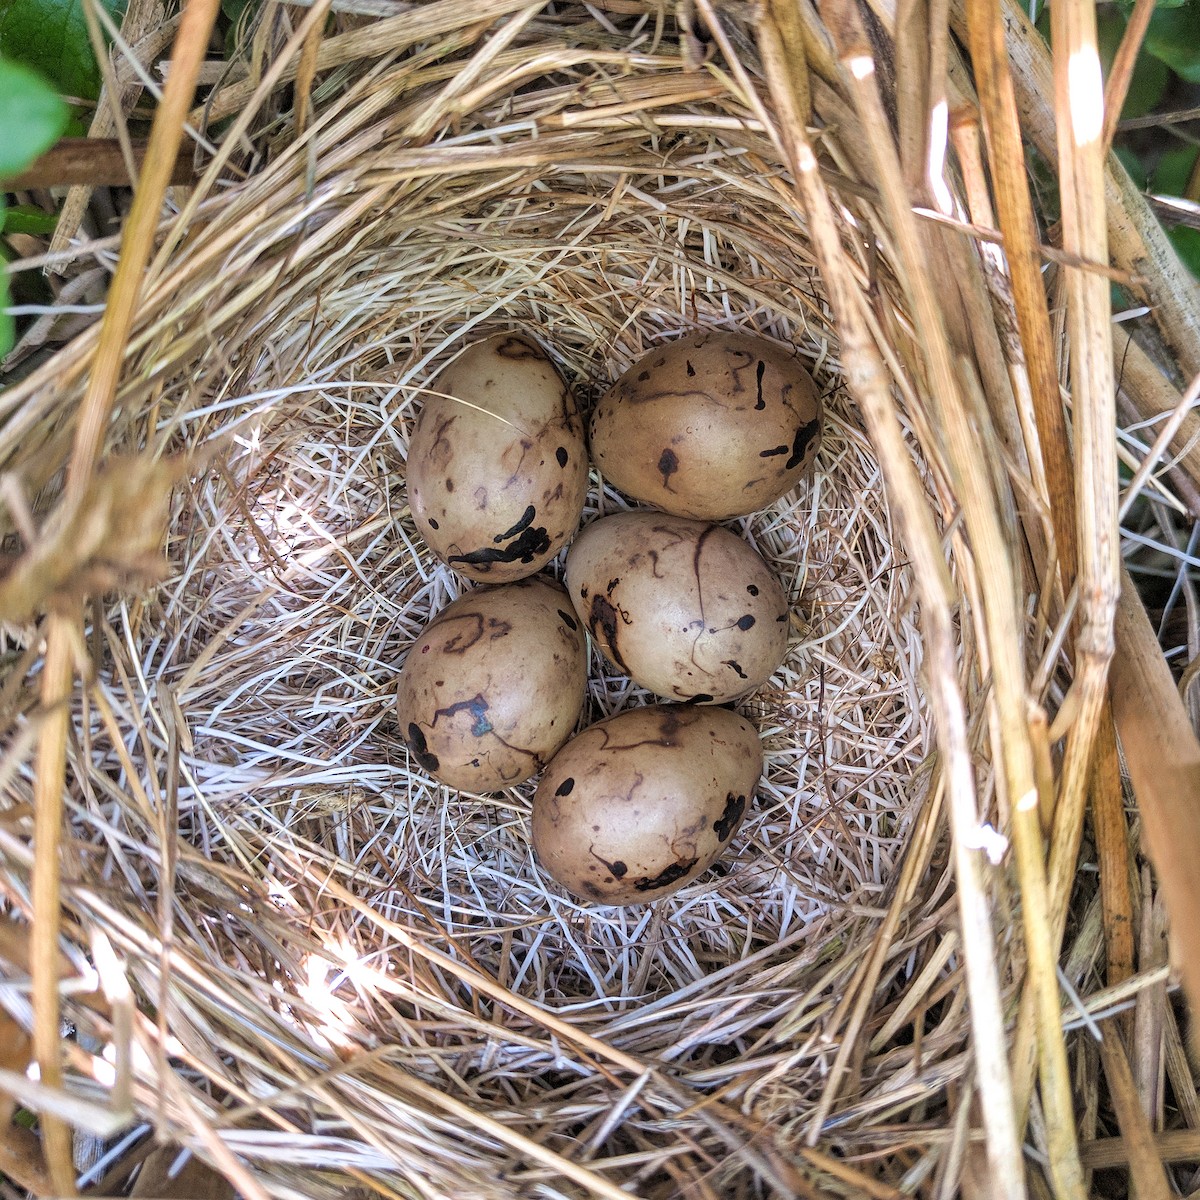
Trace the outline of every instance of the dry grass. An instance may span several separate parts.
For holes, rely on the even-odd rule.
[[[977,243],[918,220],[910,230],[879,199],[851,98],[809,20],[803,73],[765,82],[745,13],[701,5],[690,35],[652,6],[559,7],[479,0],[468,17],[447,0],[371,22],[340,17],[318,46],[320,7],[289,28],[262,30],[209,109],[234,121],[205,180],[159,232],[129,339],[103,450],[190,462],[171,503],[164,581],[92,603],[62,643],[78,685],[70,708],[62,879],[68,1085],[21,1098],[95,1134],[143,1121],[222,1169],[246,1196],[333,1196],[354,1185],[385,1196],[954,1195],[986,1132],[994,1162],[1019,1153],[1021,1060],[1013,1083],[978,1070],[980,1038],[1005,1047],[1030,984],[1016,875],[1000,860],[1014,802],[998,765],[1021,747],[993,710],[991,655],[1010,652],[1006,721],[1020,698],[1057,714],[1072,680],[1047,481],[1032,413],[1019,413],[1023,362],[998,358],[1017,322],[1007,287]],[[409,761],[390,708],[406,648],[460,585],[420,544],[405,503],[405,461],[412,420],[440,365],[468,341],[507,325],[533,332],[588,401],[648,347],[695,327],[755,330],[796,350],[826,394],[827,434],[811,480],[738,527],[776,568],[793,602],[793,638],[783,667],[744,707],[763,733],[768,768],[754,809],[730,851],[704,879],[654,906],[617,909],[576,905],[540,872],[527,842],[529,786],[488,797],[446,792]],[[0,467],[13,548],[54,503],[101,332],[91,328],[0,399]],[[1066,924],[1062,996],[1041,977],[1041,1015],[1070,1057],[1077,1110],[1098,1090],[1088,1025],[1163,983],[1157,963],[1106,989],[1099,899],[1086,883],[1033,920],[1048,946]],[[32,625],[5,626],[0,891],[18,944],[31,910],[34,752],[50,721],[38,701],[44,666]],[[898,246],[918,235],[934,264],[958,263],[941,352],[957,378],[956,440],[947,442]],[[826,294],[789,164],[812,138],[830,203],[821,256],[880,371],[870,391]],[[109,539],[54,576],[59,596],[149,569]],[[996,500],[988,547],[1012,580],[1012,629],[999,638],[980,597],[997,604],[978,522],[982,494]],[[0,999],[20,1024],[33,1025],[26,968],[0,942]],[[595,661],[586,721],[646,699]],[[987,963],[963,951],[959,906],[991,931]],[[776,123],[778,104],[812,102],[813,130]],[[297,76],[313,107],[280,112],[278,87]],[[1052,731],[1048,819],[1071,703]],[[595,477],[585,520],[625,503]],[[1138,484],[1176,510],[1185,506],[1149,466]],[[995,1003],[993,1025],[971,1024],[966,995]],[[1140,464],[1156,429],[1128,433],[1124,452]],[[962,313],[994,312],[993,346]],[[961,522],[964,471],[974,470],[970,521]],[[92,1178],[120,1162],[128,1141],[113,1144]],[[1032,1170],[1046,1144],[1035,1106]],[[939,563],[937,577],[918,577],[911,560]],[[75,249],[109,265],[111,246]],[[937,609],[939,658],[926,661]],[[964,202],[944,216],[980,221]]]

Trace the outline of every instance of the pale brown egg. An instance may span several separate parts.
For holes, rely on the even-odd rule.
[[[754,512],[778,500],[800,480],[819,448],[823,421],[823,403],[813,380],[797,358],[770,341],[749,335],[712,331],[688,335],[651,351],[626,372],[603,396],[590,419],[591,457],[606,479],[627,495],[676,515],[719,521]]]
[[[417,763],[442,782],[459,789],[486,792],[519,784],[538,772],[569,737],[578,720],[584,700],[587,667],[585,639],[565,591],[550,580],[530,579],[499,587],[473,589],[442,610],[424,630],[408,652],[398,686],[397,715],[402,736]]]
[[[634,681],[665,698],[723,703],[761,686],[779,666],[787,647],[789,611],[783,589],[765,561],[741,537],[721,526],[646,510],[611,515],[589,524],[575,539],[567,555],[567,585],[576,611],[604,656]]]
[[[578,898],[608,904],[645,903],[671,894],[700,876],[727,847],[744,818],[764,766],[759,735],[747,720],[727,709],[706,706],[659,705],[629,710],[591,726],[567,743],[548,765],[533,799],[532,842],[538,861],[561,885]]]
[[[440,374],[416,421],[409,443],[407,479],[409,501],[416,527],[435,555],[464,577],[481,582],[503,583],[534,574],[568,541],[578,526],[588,484],[588,463],[582,423],[573,394],[539,346],[519,333],[501,333],[471,346]]]

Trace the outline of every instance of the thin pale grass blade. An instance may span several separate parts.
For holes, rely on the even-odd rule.
[[[1115,369],[1118,387],[1134,408],[1142,421],[1156,423],[1179,410],[1182,402],[1180,392],[1155,364],[1136,339],[1122,327],[1115,327],[1113,332]],[[1200,487],[1200,416],[1196,415],[1194,403],[1185,406],[1178,427],[1169,444],[1170,451],[1180,470],[1184,471],[1195,486]]]

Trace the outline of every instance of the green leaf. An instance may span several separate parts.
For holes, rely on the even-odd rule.
[[[1177,8],[1157,9],[1151,19],[1143,47],[1144,51],[1165,63],[1188,83],[1200,83],[1200,1],[1189,0]]]
[[[1168,235],[1182,261],[1196,278],[1200,280],[1200,230],[1190,227],[1180,226],[1168,231]]]
[[[50,213],[30,205],[21,205],[7,209],[7,215],[0,213],[0,230],[6,233],[18,233],[36,236],[40,236],[52,233],[57,221],[57,213]]]
[[[95,100],[99,95],[101,78],[88,35],[82,0],[0,0],[0,53],[41,71],[66,95]],[[119,22],[124,12],[126,0],[96,0]]]
[[[1186,144],[1165,152],[1162,156],[1150,176],[1150,191],[1156,194],[1174,196],[1183,196],[1195,166],[1200,148]]]
[[[1146,169],[1142,162],[1134,152],[1121,145],[1114,145],[1113,150],[1115,154],[1125,168],[1134,184],[1140,190],[1145,190],[1148,185],[1148,181]]]
[[[0,59],[0,179],[17,174],[54,143],[61,134],[68,120],[68,107],[45,81],[29,68]]]
[[[0,178],[17,174],[55,142],[67,123],[68,111],[66,104],[36,73],[23,66],[0,59],[0,151]],[[0,277],[0,359],[9,352],[15,341],[15,321],[8,312],[10,291],[8,273],[4,272]],[[0,192],[0,229],[7,216]]]

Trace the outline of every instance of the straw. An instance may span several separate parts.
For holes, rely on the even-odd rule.
[[[565,5],[493,0],[376,6],[335,2],[294,17],[265,5],[219,84],[187,105],[212,156],[174,215],[125,244],[151,252],[127,331],[86,330],[0,396],[3,519],[23,554],[0,580],[5,612],[0,894],[18,936],[0,943],[0,1004],[46,1048],[60,1011],[76,1029],[26,1099],[41,1110],[59,1192],[77,1171],[57,1117],[104,1129],[126,1120],[188,1150],[251,1196],[580,1196],[953,1195],[984,1169],[999,1195],[1081,1190],[1082,1167],[1133,1160],[1141,1188],[1179,1147],[1126,1103],[1187,1066],[1163,983],[1120,939],[1135,900],[1119,883],[1140,831],[1159,856],[1155,770],[1168,756],[1147,726],[1175,729],[1182,710],[1136,595],[1124,594],[1114,679],[1115,725],[1144,814],[1140,827],[1123,814],[1101,660],[1117,506],[1102,351],[1109,275],[1094,235],[1051,255],[1050,286],[1070,293],[1100,367],[1088,376],[1051,324],[1023,165],[1005,201],[987,191],[1011,158],[1030,74],[1017,58],[1008,110],[983,109],[983,145],[967,70],[945,23],[965,29],[959,7],[878,4],[865,28],[848,6]],[[647,350],[696,329],[752,331],[792,350],[817,379],[828,417],[814,473],[769,508],[733,524],[783,581],[791,604],[789,653],[769,683],[739,706],[761,729],[767,768],[743,830],[711,873],[656,906],[613,909],[577,904],[544,875],[528,844],[530,785],[486,797],[447,792],[413,763],[393,721],[396,675],[418,633],[464,586],[420,542],[403,487],[410,430],[442,367],[472,341],[514,327],[542,343],[586,406]],[[1136,372],[1122,385],[1156,432],[1126,431],[1129,520],[1182,505],[1156,458],[1189,436],[1187,405]],[[70,513],[61,483],[77,437],[88,513],[124,512],[132,557],[111,556]],[[1118,1029],[1131,1002],[1162,1035],[1161,1061],[1138,1046],[1103,1071],[1091,1028]],[[651,699],[594,659],[585,722]],[[973,10],[977,78],[1000,68],[997,12]],[[59,803],[65,868],[50,890],[42,833]],[[102,1171],[121,1183],[147,1149],[117,1136]],[[928,35],[928,80],[906,62],[894,90],[888,56]],[[594,475],[585,521],[628,504]],[[1163,872],[1163,894],[1173,914],[1195,899],[1179,871]],[[62,626],[44,657],[29,613],[49,606]],[[1077,478],[1104,498],[1099,514],[1074,513]],[[107,244],[76,246],[81,262],[114,264]],[[1169,517],[1130,530],[1165,546]],[[1097,845],[1082,840],[1085,795],[1097,814]],[[24,944],[43,955],[31,993]],[[39,936],[62,901],[58,939]]]

